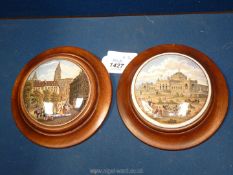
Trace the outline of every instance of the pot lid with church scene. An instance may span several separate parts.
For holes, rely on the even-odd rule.
[[[18,127],[23,134],[32,141],[43,146],[53,148],[62,148],[81,143],[94,134],[101,125],[106,117],[111,103],[111,99],[112,91],[110,78],[108,72],[98,58],[91,53],[78,47],[64,46],[46,50],[29,61],[24,67],[16,79],[12,94],[12,110],[14,118]]]
[[[43,63],[36,68],[32,72],[27,79],[23,91],[23,95],[24,103],[25,107],[31,118],[40,123],[46,125],[63,125],[73,120],[84,107],[89,95],[89,81],[87,76],[85,72],[80,65],[61,57],[56,60],[56,56],[54,59]]]

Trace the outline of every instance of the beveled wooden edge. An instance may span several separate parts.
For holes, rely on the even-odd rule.
[[[213,135],[220,126],[224,119],[227,111],[228,105],[228,92],[227,85],[225,81],[224,77],[221,72],[215,64],[206,55],[195,49],[187,46],[182,45],[170,44],[166,44],[153,47],[141,53],[131,61],[124,71],[119,81],[117,92],[117,97],[118,109],[120,113],[122,119],[125,124],[130,131],[139,139],[145,143],[154,147],[167,150],[178,150],[187,149],[195,146],[203,142]],[[138,114],[135,110],[132,103],[131,96],[131,84],[134,76],[137,70],[145,61],[154,56],[160,54],[167,52],[175,52],[187,55],[197,60],[204,68],[209,76],[211,81],[212,91],[212,98],[209,106],[206,112],[202,118],[193,124],[187,127],[179,129],[172,130],[166,129],[159,129],[151,126],[141,120]]]
[[[76,47],[64,46],[50,49],[40,54],[31,60],[22,70],[18,76],[15,82],[12,93],[12,112],[17,126],[24,135],[33,142],[45,147],[54,148],[62,148],[71,146],[82,142],[94,134],[101,125],[106,117],[111,103],[112,91],[112,87],[110,78],[108,73],[106,69],[100,61],[94,55],[87,51],[83,49]],[[28,72],[26,71],[31,71],[35,66],[47,61],[53,57],[58,55],[62,55],[70,57],[73,62],[81,65],[84,70],[88,76],[91,88],[90,97],[91,100],[89,100],[82,111],[83,116],[78,117],[73,121],[67,124],[60,126],[50,127],[46,127],[42,126],[37,122],[33,123],[24,112],[21,105],[22,99],[20,93],[24,84],[24,80]]]

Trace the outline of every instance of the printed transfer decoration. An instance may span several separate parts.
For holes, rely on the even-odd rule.
[[[62,148],[72,146],[81,143],[93,135],[102,124],[107,116],[108,111],[111,103],[112,90],[110,77],[106,69],[99,59],[91,53],[78,47],[64,46],[46,50],[29,61],[23,68],[16,79],[13,90],[12,97],[12,112],[17,126],[24,135],[33,142],[42,146],[53,148]]]
[[[23,93],[24,104],[31,118],[40,123],[46,125],[62,125],[73,120],[80,112],[84,107],[88,99],[90,91],[90,83],[86,73],[81,66],[71,61],[65,59],[65,57],[55,57],[54,60],[48,61],[40,65],[34,70],[32,72],[27,79],[24,86]]]
[[[138,70],[135,75],[131,86],[133,103],[135,108],[142,118],[154,125],[159,127],[170,128],[176,128],[185,126],[197,120],[201,117],[208,107],[211,96],[211,85],[209,77],[205,70],[199,63],[189,56],[177,53],[164,53],[151,58],[142,65]]]
[[[209,57],[200,51],[189,46],[173,44],[164,44],[155,46],[140,53],[128,64],[120,78],[117,93],[117,102],[120,115],[124,123],[131,133],[145,143],[154,147],[167,150],[179,150],[191,148],[205,141],[215,133],[222,123],[226,114],[228,106],[228,91],[226,82],[220,70]]]

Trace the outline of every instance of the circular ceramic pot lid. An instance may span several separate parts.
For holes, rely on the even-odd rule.
[[[60,47],[48,50],[40,54],[34,58],[22,69],[15,82],[12,98],[12,109],[17,126],[27,138],[36,143],[43,146],[55,148],[59,148],[71,146],[80,143],[91,136],[100,126],[106,117],[111,101],[111,82],[108,73],[102,63],[92,54],[80,48],[74,47]]]
[[[154,47],[141,53],[127,66],[122,75],[119,83],[117,95],[118,105],[119,111],[124,122],[130,131],[138,138],[149,145],[163,149],[176,150],[189,148],[201,143],[208,138],[215,132],[222,122],[226,113],[228,105],[228,92],[225,80],[222,74],[215,64],[205,55],[199,51],[190,47],[179,45],[171,45],[167,44]]]

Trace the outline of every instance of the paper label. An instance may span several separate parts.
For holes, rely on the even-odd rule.
[[[137,53],[123,52],[112,51],[108,51],[106,57],[105,55],[102,59],[102,62],[105,66],[109,73],[115,73],[119,74],[122,73],[131,60],[136,56],[137,56]]]

